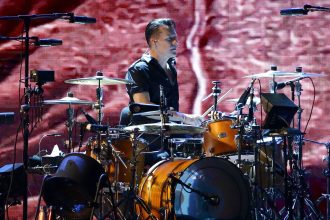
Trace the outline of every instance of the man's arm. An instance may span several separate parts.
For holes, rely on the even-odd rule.
[[[153,104],[156,104],[151,102],[150,101],[150,97],[149,92],[140,92],[138,93],[134,93],[133,96],[133,101],[136,103]]]

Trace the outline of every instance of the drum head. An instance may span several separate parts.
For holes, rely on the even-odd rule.
[[[102,166],[94,159],[83,154],[73,153],[64,157],[55,174],[55,175],[45,180],[43,188],[43,196],[47,205],[56,207],[61,210],[60,215],[70,218],[80,219],[77,217],[84,217],[89,216],[91,209],[90,204],[94,199],[99,179],[104,172]]]
[[[249,219],[250,209],[250,193],[248,184],[241,171],[233,164],[225,159],[212,157],[199,160],[190,165],[183,173],[180,179],[182,182],[203,193],[218,198],[218,202],[211,202],[194,192],[178,183],[175,190],[175,211],[176,219],[242,219]]]

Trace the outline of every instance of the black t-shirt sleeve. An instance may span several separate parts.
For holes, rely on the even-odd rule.
[[[143,92],[148,92],[149,90],[150,83],[149,78],[149,70],[147,66],[144,62],[139,62],[129,68],[128,72],[126,74],[126,79],[130,80],[135,83],[131,85],[127,85],[127,91],[132,98],[133,94]]]

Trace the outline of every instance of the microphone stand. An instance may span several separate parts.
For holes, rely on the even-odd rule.
[[[30,133],[29,129],[30,123],[29,113],[30,105],[31,92],[29,88],[29,47],[31,38],[29,34],[31,21],[37,19],[56,19],[61,18],[69,20],[73,17],[73,13],[54,13],[52,14],[21,15],[13,16],[0,16],[0,20],[15,20],[22,21],[24,29],[25,36],[21,37],[24,42],[24,97],[24,103],[21,107],[20,111],[22,115],[23,142],[23,151],[22,155],[24,167],[27,171],[28,165],[28,157],[29,139]],[[23,220],[27,220],[28,216],[27,214],[28,208],[28,194],[27,196],[28,188],[27,190],[28,184],[28,179],[27,172],[24,172],[24,175],[22,184],[24,188],[23,193]],[[7,40],[12,40],[12,39],[4,37],[6,41]],[[0,38],[2,41],[4,38]]]

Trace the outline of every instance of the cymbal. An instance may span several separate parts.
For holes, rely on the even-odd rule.
[[[165,124],[166,130],[169,134],[201,134],[206,130],[203,128],[189,125],[172,123],[167,123]],[[153,123],[149,124],[145,124],[129,126],[123,129],[132,132],[137,128],[138,128],[140,133],[156,134],[160,134],[161,130],[161,123]]]
[[[254,104],[256,105],[260,104],[261,101],[259,97],[254,97],[253,100]],[[240,98],[233,98],[235,99],[231,99],[225,100],[228,102],[237,103],[239,99]],[[250,97],[248,97],[246,104],[247,106],[250,102]]]
[[[131,84],[134,82],[125,79],[117,78],[112,78],[104,76],[92,76],[94,77],[78,78],[74,79],[70,79],[63,81],[66,83],[72,84],[87,85],[110,85],[127,84]]]
[[[76,105],[80,104],[78,105],[91,105],[95,104],[94,102],[83,100],[77,99],[79,98],[71,97],[65,97],[61,99],[48,100],[44,100],[43,103],[44,104],[63,104]]]
[[[269,70],[269,71],[262,73],[254,74],[245,76],[242,78],[265,78],[282,77],[321,77],[325,76],[324,74],[312,73],[297,72],[293,72],[279,71]]]

